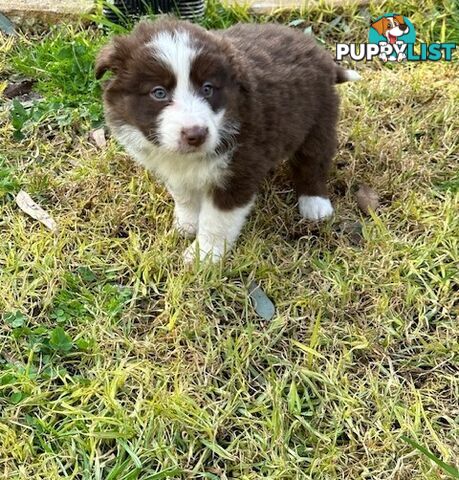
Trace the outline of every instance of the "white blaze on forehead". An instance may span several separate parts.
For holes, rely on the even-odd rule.
[[[185,31],[174,31],[172,32],[162,32],[155,36],[149,44],[154,49],[154,56],[172,70],[177,80],[177,87],[180,86],[184,87],[188,86],[189,82],[191,66],[193,60],[200,50],[191,45],[190,35]]]

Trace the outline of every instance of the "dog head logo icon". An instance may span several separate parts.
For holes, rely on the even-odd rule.
[[[378,44],[382,47],[387,45],[400,47],[405,44],[415,43],[416,35],[414,27],[410,21],[404,16],[390,13],[382,16],[371,22],[369,34],[369,43]],[[384,61],[401,61],[406,60],[406,55],[402,48],[392,48],[388,47],[386,51],[393,51],[396,53],[389,55],[384,53],[384,47],[379,57]]]
[[[396,43],[398,38],[408,33],[410,28],[405,21],[403,16],[399,15],[392,15],[394,16],[383,17],[376,21],[371,24],[371,27],[375,29],[380,36],[386,37],[388,42],[392,44]]]

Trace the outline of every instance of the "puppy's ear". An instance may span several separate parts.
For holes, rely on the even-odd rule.
[[[240,53],[236,51],[231,47],[227,45],[226,52],[227,57],[231,66],[232,75],[232,79],[239,88],[241,92],[246,94],[250,92],[251,88],[249,73],[250,71],[243,57]]]
[[[235,80],[236,83],[239,87],[240,91],[246,94],[251,91],[251,84],[249,79],[248,68],[241,64],[237,63],[235,69],[234,66]]]
[[[387,29],[387,19],[384,17],[379,20],[375,22],[372,23],[371,26],[373,28],[377,31],[379,35],[384,35],[384,34]]]
[[[403,16],[401,15],[397,15],[394,17],[396,21],[400,24],[405,24],[405,21]]]
[[[96,59],[95,68],[95,75],[96,79],[100,79],[107,71],[113,71],[115,67],[115,48],[113,42],[112,42],[102,48],[98,55]]]
[[[134,48],[133,39],[129,36],[116,36],[111,41],[111,42],[102,48],[97,57],[95,67],[95,73],[96,79],[100,79],[104,74],[105,72],[110,71],[116,74],[120,72],[126,63],[132,56]]]

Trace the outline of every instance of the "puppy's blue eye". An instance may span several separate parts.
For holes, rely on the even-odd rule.
[[[201,91],[202,95],[206,98],[208,98],[212,96],[214,88],[211,83],[207,82],[202,86]]]
[[[161,87],[156,87],[151,91],[151,95],[155,100],[162,101],[168,100],[168,94],[165,88]]]

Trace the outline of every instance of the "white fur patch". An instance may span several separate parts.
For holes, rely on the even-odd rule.
[[[333,213],[333,208],[329,199],[318,196],[308,196],[302,195],[299,199],[299,210],[301,215],[306,219],[315,221],[324,219],[330,217]]]
[[[199,50],[192,46],[188,32],[184,31],[176,31],[168,32],[161,32],[152,39],[149,45],[153,50],[154,56],[161,61],[168,67],[171,68],[176,77],[178,83],[181,82],[187,84],[189,80],[190,69],[192,61],[199,52]]]
[[[361,79],[361,75],[356,71],[351,69],[349,69],[345,71],[346,79],[349,81],[357,81]]]
[[[190,80],[191,69],[194,58],[199,54],[200,50],[193,45],[189,35],[186,31],[162,32],[153,38],[149,44],[154,56],[165,64],[174,73],[176,80],[176,85],[172,95],[172,104],[164,108],[158,118],[158,138],[161,145],[172,151],[179,151],[184,147],[181,142],[181,133],[183,129],[194,127],[208,128],[208,135],[200,150],[213,153],[220,141],[220,130],[224,123],[224,109],[215,113],[208,102],[197,93]]]
[[[214,262],[222,258],[225,253],[234,243],[238,237],[245,222],[247,216],[252,208],[254,201],[244,206],[228,211],[223,211],[216,207],[211,199],[205,198],[202,203],[199,218],[199,223],[197,239],[187,249],[184,254],[184,261],[191,262],[198,254],[201,261],[207,258]],[[199,252],[197,251],[199,246]]]
[[[158,175],[172,190],[181,191],[204,191],[214,185],[224,185],[228,165],[231,153],[227,153],[220,155],[209,155],[198,152],[184,155],[172,152],[151,143],[147,139],[139,129],[130,125],[112,126],[112,131],[121,144],[125,147],[128,153],[138,162]]]

